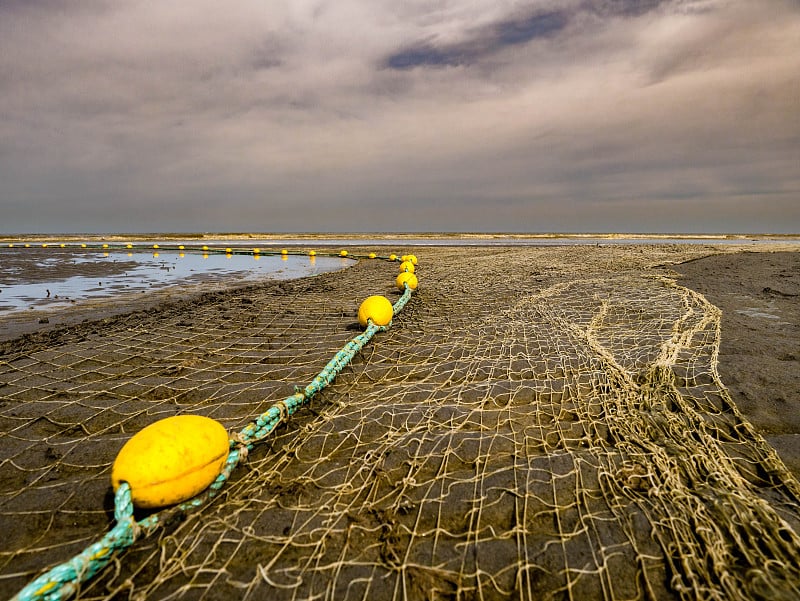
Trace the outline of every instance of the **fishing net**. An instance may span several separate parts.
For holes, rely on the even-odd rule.
[[[707,252],[704,248],[667,247],[419,248],[421,287],[389,330],[376,336],[334,382],[250,455],[214,502],[193,513],[175,515],[79,590],[80,599],[611,599],[795,599],[800,597],[800,488],[776,455],[735,408],[717,373],[721,314],[701,296],[674,283],[668,264]],[[223,292],[16,342],[0,358],[0,429],[4,446],[0,471],[0,593],[10,597],[43,569],[75,555],[108,530],[114,512],[108,474],[117,451],[133,433],[161,418],[185,412],[211,416],[234,431],[306,382],[356,333],[355,310],[365,295],[385,294],[394,301],[389,263],[364,260],[341,273]]]

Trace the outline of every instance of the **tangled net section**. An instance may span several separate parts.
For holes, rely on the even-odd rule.
[[[212,504],[164,524],[78,591],[79,598],[242,599],[792,599],[800,597],[800,489],[776,455],[733,406],[716,370],[721,314],[701,296],[674,283],[667,270],[650,267],[672,257],[665,250],[565,249],[419,250],[424,284],[379,343],[366,347],[312,403],[275,431],[271,442],[254,450]],[[126,316],[73,331],[39,346],[28,344],[2,357],[0,425],[9,449],[0,473],[0,517],[8,527],[0,548],[0,585],[9,596],[44,568],[85,547],[110,524],[110,465],[121,445],[137,430],[161,417],[187,411],[210,416],[234,430],[309,379],[351,337],[356,299],[382,288],[386,277],[377,264],[364,261],[340,274],[220,294],[150,314]]]

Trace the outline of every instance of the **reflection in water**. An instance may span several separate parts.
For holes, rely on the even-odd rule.
[[[143,292],[177,284],[190,283],[234,281],[240,283],[274,279],[292,279],[337,270],[349,266],[353,262],[336,257],[314,257],[290,255],[255,255],[176,253],[167,251],[110,253],[78,255],[60,252],[53,256],[44,257],[40,254],[31,258],[26,267],[24,251],[20,251],[21,260],[0,262],[0,313],[5,314],[30,308],[56,308],[89,299]],[[98,265],[94,262],[103,262],[102,276],[81,275],[81,271]],[[29,277],[34,268],[39,270],[39,277]],[[46,267],[46,277],[41,277],[41,269]]]

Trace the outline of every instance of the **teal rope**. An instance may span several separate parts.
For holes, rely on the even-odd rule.
[[[61,601],[70,597],[77,591],[80,583],[86,581],[109,563],[117,551],[121,551],[132,545],[136,537],[137,528],[133,518],[133,508],[129,486],[124,482],[118,489],[115,495],[115,517],[116,525],[99,541],[91,545],[70,560],[53,568],[30,583],[14,597],[14,600],[26,600]]]
[[[393,306],[393,315],[397,315],[406,305],[410,299],[413,291],[408,285],[407,283],[404,284],[405,290],[403,294]]]
[[[234,470],[256,443],[264,438],[334,380],[336,376],[372,338],[378,332],[385,331],[391,326],[376,326],[370,319],[367,329],[346,344],[304,389],[275,404],[247,425],[230,440],[231,449],[221,472],[205,492],[175,507],[151,515],[137,522],[133,519],[133,507],[129,485],[123,482],[115,493],[115,526],[99,541],[91,545],[70,560],[55,567],[31,582],[14,597],[11,601],[63,601],[75,594],[81,583],[87,581],[108,564],[115,554],[131,547],[141,532],[150,533],[167,516],[179,511],[189,511],[197,508],[214,498],[227,481]],[[411,298],[412,291],[406,284],[404,293],[393,306],[393,315],[397,315]]]

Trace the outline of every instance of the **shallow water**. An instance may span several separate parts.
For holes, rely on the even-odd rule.
[[[264,280],[294,279],[341,269],[351,264],[351,260],[338,257],[287,255],[248,255],[166,251],[146,252],[135,250],[130,252],[118,251],[103,252],[65,249],[42,250],[12,249],[0,253],[0,311],[4,314],[32,308],[52,308],[91,299],[137,293],[180,284],[236,280],[243,283]]]

